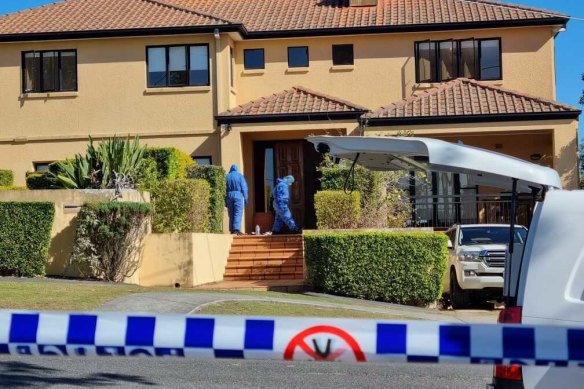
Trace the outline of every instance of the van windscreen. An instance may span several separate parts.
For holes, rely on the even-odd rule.
[[[502,226],[500,227],[469,227],[461,228],[460,235],[460,245],[470,245],[493,244],[509,244],[509,226]],[[515,243],[524,243],[527,235],[527,230],[522,227],[515,227]]]

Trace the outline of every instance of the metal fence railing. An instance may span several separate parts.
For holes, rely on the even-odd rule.
[[[510,222],[511,206],[511,196],[504,194],[463,194],[459,195],[417,196],[410,197],[412,211],[409,226],[422,227],[448,228],[455,224],[505,224]],[[517,209],[517,224],[528,226],[533,212],[534,198],[530,196],[524,197],[519,198]]]

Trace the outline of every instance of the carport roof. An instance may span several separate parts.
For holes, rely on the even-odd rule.
[[[567,118],[576,119],[581,112],[578,108],[555,101],[537,97],[481,82],[464,78],[459,78],[387,106],[381,108],[364,116],[368,121],[369,125],[410,124],[466,122],[508,121]]]

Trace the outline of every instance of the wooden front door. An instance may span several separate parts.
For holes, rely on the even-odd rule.
[[[288,175],[292,175],[295,179],[295,183],[290,187],[290,208],[294,218],[298,226],[303,226],[306,205],[305,202],[303,156],[304,145],[303,141],[288,141],[275,144],[275,154],[277,178],[282,178]]]

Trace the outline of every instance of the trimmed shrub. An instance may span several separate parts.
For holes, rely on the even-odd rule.
[[[0,169],[0,186],[12,186],[14,183],[14,175],[12,171],[10,170],[4,170]]]
[[[424,233],[360,232],[315,232],[304,234],[305,250],[305,261],[307,269],[307,281],[316,291],[371,300],[419,306],[432,303],[440,297],[442,290],[442,282],[445,272],[448,258],[447,247],[447,238],[444,234]]]
[[[186,178],[186,174],[187,170],[196,166],[196,163],[191,156],[186,153],[179,150],[178,152],[179,158],[179,174],[177,178],[182,179]]]
[[[196,179],[203,179],[209,183],[211,190],[209,205],[209,222],[208,231],[214,233],[221,233],[223,230],[223,216],[225,204],[226,192],[226,173],[222,166],[206,165],[202,165],[189,168],[186,173],[187,178]]]
[[[195,180],[183,179],[185,180],[164,181],[158,184],[155,189],[151,192],[151,199],[153,207],[153,219],[152,224],[154,232],[163,233],[171,233],[175,232],[184,233],[207,232],[209,219],[208,215],[210,191],[210,186],[205,180]]]
[[[137,184],[138,188],[142,191],[152,191],[156,186],[159,182],[157,165],[155,160],[151,158],[145,158],[142,162],[139,169],[137,176]]]
[[[353,190],[361,193],[361,200],[363,205],[380,197],[382,192],[381,183],[381,174],[378,172],[373,172],[361,166],[357,165],[354,171],[354,186],[352,175],[349,179],[347,185],[347,190]],[[321,180],[321,187],[322,191],[329,190],[344,191],[345,182],[349,173],[349,168],[337,166],[333,167],[324,167],[320,169],[322,175]]]
[[[314,198],[317,223],[317,229],[349,229],[356,228],[360,220],[361,212],[360,193],[356,192],[347,194],[342,191],[321,191],[316,193]]]
[[[148,232],[148,223],[150,216],[150,205],[146,203],[116,202],[94,202],[85,204],[80,210],[77,220],[77,229],[72,258],[72,262],[82,270],[90,271],[92,275],[109,281],[122,282],[125,278],[133,275],[139,266],[141,242]]]
[[[22,276],[31,277],[44,275],[46,262],[48,258],[48,251],[51,239],[51,232],[55,214],[54,204],[49,202],[0,202],[0,275]]]
[[[27,187],[13,186],[0,186],[0,191],[17,190],[27,190]]]
[[[55,187],[55,181],[52,175],[48,172],[44,172],[40,173],[35,172],[33,173],[26,173],[26,184],[27,188],[31,190],[35,190],[54,189]]]
[[[152,159],[156,162],[159,180],[174,179],[179,178],[180,164],[179,150],[171,147],[165,148],[147,148],[143,157]]]

